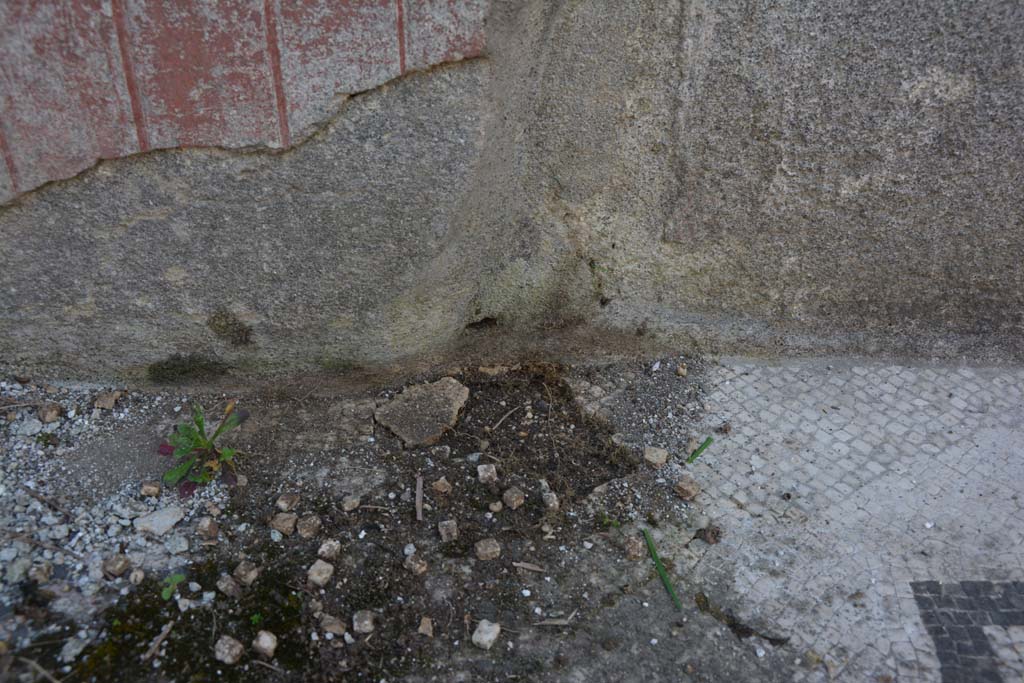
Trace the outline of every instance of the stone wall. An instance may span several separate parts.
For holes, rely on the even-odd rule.
[[[375,40],[352,41],[343,20],[308,9],[290,30],[288,12],[272,2],[250,18],[266,31],[267,6],[277,22],[281,88],[269,68],[260,126],[224,124],[221,133],[185,140],[145,116],[147,134],[167,148],[101,164],[72,178],[24,194],[0,209],[0,354],[9,367],[58,369],[79,376],[130,375],[174,353],[194,353],[228,363],[244,375],[459,356],[466,351],[507,357],[558,338],[544,353],[641,343],[762,352],[794,351],[1020,358],[1024,355],[1024,80],[1024,8],[996,1],[925,3],[793,0],[765,3],[527,1],[459,2],[405,3],[351,3],[397,31],[400,7],[402,40],[379,41],[381,63],[359,57]],[[19,131],[18,146],[46,159],[48,142]],[[138,150],[78,154],[81,163]],[[301,44],[317,59],[296,59],[290,46]],[[369,64],[361,81],[343,66]],[[1,119],[10,145],[9,106]]]

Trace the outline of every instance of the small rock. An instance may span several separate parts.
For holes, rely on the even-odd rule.
[[[269,659],[273,659],[278,642],[277,637],[271,632],[264,630],[259,630],[256,637],[252,642],[252,646],[255,651],[261,655]]]
[[[50,580],[53,570],[53,566],[48,562],[44,562],[44,563],[32,566],[28,572],[28,578],[32,581],[38,584],[43,584]]]
[[[646,554],[646,547],[644,541],[640,538],[636,536],[630,536],[625,540],[624,545],[625,552],[628,559],[636,561],[644,558]]]
[[[215,504],[211,501],[205,501],[204,507],[210,517],[218,518],[222,514],[222,510]]]
[[[131,568],[131,563],[127,556],[120,554],[111,557],[105,560],[102,565],[102,570],[105,575],[115,578],[121,576]]]
[[[684,500],[689,501],[694,500],[701,490],[700,486],[694,478],[684,474],[674,485],[674,490],[677,495]]]
[[[103,392],[97,396],[94,402],[94,407],[105,410],[113,410],[116,404],[125,393],[121,391],[115,391],[111,392]]]
[[[43,423],[50,423],[58,421],[63,411],[61,404],[51,402],[43,405],[37,411],[39,418]]]
[[[360,496],[354,495],[344,496],[342,503],[342,509],[346,512],[350,512],[358,508],[361,503]]]
[[[297,528],[299,535],[303,538],[312,538],[319,534],[322,526],[321,519],[316,515],[306,515],[299,520],[297,524]]]
[[[334,616],[327,614],[323,614],[320,618],[320,624],[321,628],[324,632],[339,636],[345,634],[347,629],[344,621]]]
[[[656,467],[660,467],[668,461],[669,453],[666,449],[658,447],[648,446],[644,448],[644,458],[647,462]]]
[[[452,486],[445,477],[443,477],[432,483],[432,489],[437,493],[441,495],[448,495],[452,490]]]
[[[295,492],[287,492],[280,495],[276,501],[276,506],[280,512],[290,512],[296,508],[300,501],[300,494]]]
[[[487,538],[479,541],[474,545],[475,549],[476,555],[479,560],[494,560],[501,556],[501,550],[500,544],[494,538]]]
[[[688,458],[692,454],[699,448],[700,442],[694,437],[692,436],[687,439],[686,454]]]
[[[432,619],[424,616],[421,619],[418,629],[418,633],[426,636],[432,639],[433,635],[433,626]]]
[[[488,504],[488,509],[493,513],[498,513],[502,511],[504,507],[503,501],[494,501]]]
[[[233,572],[233,577],[241,584],[248,587],[252,585],[258,577],[260,572],[260,568],[256,566],[252,561],[246,560],[239,563]]]
[[[495,465],[489,463],[487,464],[478,465],[477,469],[479,482],[486,484],[495,483],[498,481],[498,474]]]
[[[551,491],[542,492],[542,501],[546,509],[553,512],[559,510],[559,500],[557,494]]]
[[[140,488],[140,495],[144,497],[160,497],[162,489],[160,481],[148,480],[142,482]]]
[[[285,535],[289,535],[294,534],[298,518],[297,514],[289,512],[287,513],[282,512],[274,515],[270,523],[271,528]]]
[[[449,542],[458,539],[458,530],[456,520],[445,520],[438,523],[438,529],[442,542]]]
[[[275,543],[279,543],[283,541],[284,536],[281,532],[275,529],[271,529],[269,534],[271,541]]]
[[[197,533],[206,540],[216,540],[219,534],[219,524],[211,517],[202,517],[197,524]]]
[[[513,510],[517,509],[525,503],[525,495],[523,491],[517,487],[511,487],[504,492],[502,499],[505,505]]]
[[[404,563],[405,568],[415,575],[419,576],[427,572],[428,568],[428,563],[416,554],[414,554],[407,557]]]
[[[329,581],[333,575],[334,571],[334,566],[318,558],[310,567],[307,572],[308,580],[313,584],[319,587],[325,586]]]
[[[403,552],[404,556],[408,557],[416,553],[416,547],[414,543],[409,543],[403,548]]]
[[[686,377],[688,373],[688,369],[686,363],[680,363],[675,370],[675,374],[680,377]]]
[[[181,554],[187,552],[189,549],[189,543],[187,538],[180,534],[177,533],[170,536],[164,543],[164,547],[170,554]]]
[[[41,432],[43,427],[42,422],[35,418],[29,418],[23,422],[17,431],[17,434],[23,436],[36,436]]]
[[[375,626],[374,623],[375,616],[373,612],[369,610],[360,610],[353,614],[353,632],[364,634],[373,632]]]
[[[237,581],[227,574],[223,574],[218,579],[216,585],[217,589],[228,596],[236,599],[240,599],[242,595],[242,591],[241,587]]]
[[[477,626],[472,635],[472,643],[481,649],[488,650],[494,645],[500,634],[501,630],[500,624],[491,622],[485,619],[480,621]]]
[[[323,542],[318,550],[318,557],[325,560],[331,560],[336,558],[340,554],[341,545],[339,541],[332,539]]]
[[[226,635],[222,635],[215,645],[214,652],[215,658],[219,661],[231,665],[236,664],[241,658],[244,652],[244,646],[238,640]]]
[[[446,431],[455,425],[459,413],[469,396],[469,389],[450,376],[435,382],[407,387],[402,393],[375,410],[374,416],[377,422],[385,426],[400,438],[407,447],[430,446],[437,442]]]
[[[134,520],[134,526],[138,531],[156,536],[161,536],[168,532],[179,521],[183,518],[184,514],[181,508],[176,506],[172,506],[155,511],[145,516],[139,517]]]
[[[133,585],[140,585],[145,578],[145,573],[143,569],[139,568],[134,568],[131,572],[129,576],[129,582]]]

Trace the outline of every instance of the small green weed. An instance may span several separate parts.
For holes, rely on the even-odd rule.
[[[228,447],[218,447],[215,442],[221,435],[238,427],[249,416],[246,410],[235,410],[236,401],[231,399],[226,406],[223,417],[211,436],[207,436],[205,413],[201,405],[193,404],[191,420],[179,424],[166,443],[160,445],[159,454],[174,457],[175,464],[163,474],[163,482],[170,486],[179,486],[179,494],[186,497],[192,494],[197,486],[209,483],[219,474],[229,485],[235,482],[235,457],[240,454],[236,449]]]
[[[163,581],[163,588],[161,591],[161,597],[165,600],[169,600],[175,593],[178,585],[184,581],[185,581],[185,574],[177,573],[167,576]]]
[[[254,626],[257,626],[261,624],[263,620],[263,616],[260,612],[256,612],[251,615],[249,619],[251,624]]]

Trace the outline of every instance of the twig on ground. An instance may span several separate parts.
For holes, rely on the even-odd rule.
[[[415,504],[416,508],[416,517],[417,521],[423,521],[423,479],[422,475],[418,474],[416,480]]]
[[[41,494],[24,484],[19,484],[18,487],[33,498],[59,512],[63,514],[69,521],[74,519],[74,515],[60,504],[53,500]]]
[[[670,579],[658,555],[652,538],[646,529],[642,529],[650,554],[654,562],[656,570],[660,577],[676,608],[682,610],[682,605],[673,587]]]
[[[176,623],[176,620],[172,620],[163,626],[162,630],[161,630],[145,653],[142,656],[141,661],[146,662],[156,655],[159,648],[166,639]]]
[[[523,406],[516,406],[504,414],[490,429],[491,433],[492,432],[496,431],[499,426],[511,415]]]
[[[53,683],[60,683],[60,680],[56,678],[46,669],[34,660],[23,656],[19,656],[18,659],[23,662],[29,665],[45,678]]]
[[[705,440],[686,460],[686,464],[692,464],[704,451],[713,441],[712,437],[708,436]]]
[[[254,663],[272,670],[280,674],[284,675],[286,672],[282,669],[269,663],[257,659],[253,659],[252,662]]]
[[[538,565],[532,563],[526,562],[512,562],[512,566],[516,568],[522,569],[534,572],[543,573],[544,569]]]
[[[568,617],[562,618],[548,619],[535,623],[534,626],[568,626],[578,611],[576,608]]]
[[[21,534],[4,529],[0,529],[0,532],[13,540],[25,542],[38,547],[55,552],[63,553],[79,560],[84,561],[84,557],[66,548],[56,546],[36,539],[26,534]]]

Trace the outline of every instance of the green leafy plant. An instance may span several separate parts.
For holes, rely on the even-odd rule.
[[[169,600],[174,594],[176,592],[177,586],[185,580],[185,575],[180,573],[175,573],[164,578],[163,583],[163,588],[161,592],[161,597],[165,600]]]
[[[249,619],[251,624],[254,626],[258,626],[263,621],[263,617],[260,612],[256,612],[251,615]]]
[[[164,473],[163,482],[170,486],[179,486],[179,493],[184,497],[191,495],[197,486],[209,483],[219,474],[229,485],[235,481],[235,459],[239,454],[235,448],[217,446],[216,441],[224,434],[238,427],[249,416],[246,410],[235,410],[236,401],[232,400],[227,403],[223,416],[211,435],[207,435],[206,418],[202,406],[194,403],[190,420],[178,425],[166,443],[159,445],[160,455],[171,456],[176,463]]]

